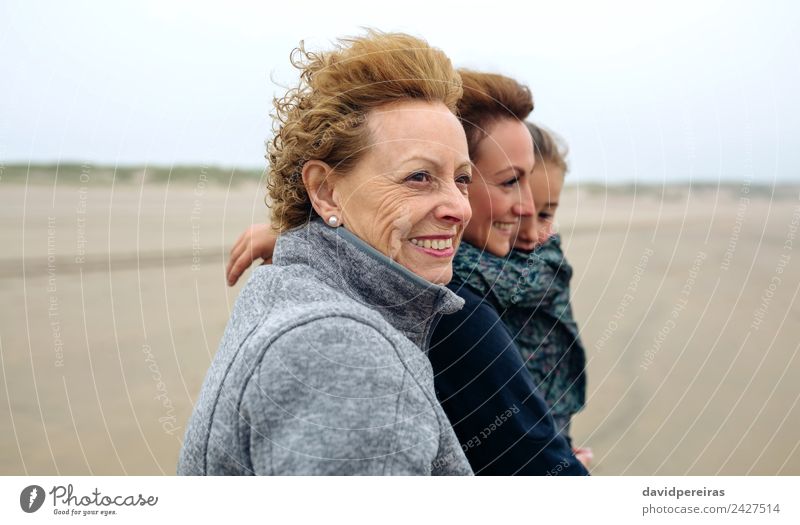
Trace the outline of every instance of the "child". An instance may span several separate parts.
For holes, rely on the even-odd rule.
[[[566,260],[560,246],[560,237],[553,233],[553,225],[567,167],[565,147],[548,131],[531,123],[526,123],[534,141],[536,162],[530,182],[537,214],[535,218],[523,218],[509,263],[529,266],[531,277],[518,285],[501,317],[512,333],[534,381],[550,408],[557,427],[571,444],[570,425],[572,416],[583,408],[585,401],[585,353],[571,309],[569,284],[573,270]],[[592,454],[589,448],[577,448],[574,453],[585,465],[591,460]]]

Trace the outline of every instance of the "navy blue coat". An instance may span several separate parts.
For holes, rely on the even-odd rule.
[[[567,441],[557,433],[547,405],[537,390],[508,330],[493,307],[466,284],[452,283],[448,286],[466,301],[464,308],[457,313],[443,316],[433,331],[429,355],[433,368],[437,395],[454,428],[469,461],[476,474],[491,475],[588,475],[587,471],[573,454]]]

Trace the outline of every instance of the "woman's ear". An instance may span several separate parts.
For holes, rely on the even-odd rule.
[[[335,176],[331,167],[324,162],[316,160],[310,160],[305,162],[302,171],[302,179],[314,209],[326,222],[331,216],[335,216],[341,220],[341,212],[335,200],[334,193]]]

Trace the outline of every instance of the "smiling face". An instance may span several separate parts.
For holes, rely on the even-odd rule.
[[[564,182],[564,170],[551,162],[546,161],[536,164],[529,181],[536,208],[536,214],[521,221],[516,243],[513,247],[525,251],[530,251],[547,240],[555,232],[554,220]]]
[[[497,256],[505,256],[511,249],[522,218],[534,216],[535,210],[528,179],[534,168],[535,161],[532,138],[523,122],[512,119],[501,119],[488,128],[488,134],[478,146],[475,152],[473,179],[469,195],[473,215],[464,235],[466,241]]]
[[[385,255],[430,282],[447,283],[452,277],[452,260],[471,213],[466,190],[472,176],[465,134],[459,121],[442,103],[408,100],[388,104],[371,112],[366,119],[370,135],[370,144],[358,164],[348,173],[333,178],[333,197],[338,207],[343,226]]]

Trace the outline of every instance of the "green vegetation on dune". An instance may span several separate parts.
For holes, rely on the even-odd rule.
[[[214,166],[194,166],[188,165],[170,166],[117,166],[70,163],[58,164],[18,164],[0,165],[0,183],[54,184],[57,178],[58,184],[77,184],[84,183],[99,184],[162,183],[194,185],[201,182],[225,186],[248,182],[258,183],[262,178],[264,171],[255,169],[229,168]]]

